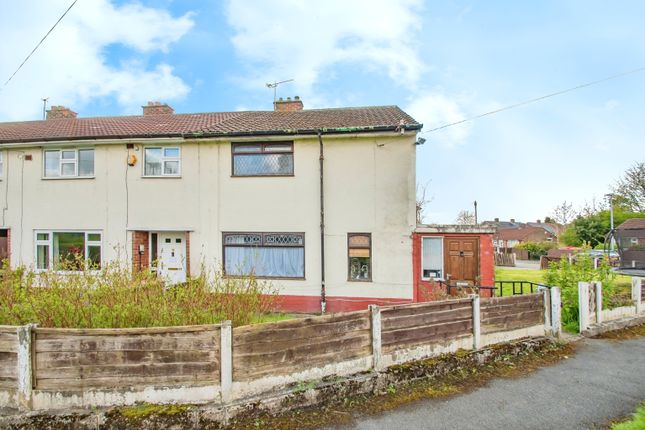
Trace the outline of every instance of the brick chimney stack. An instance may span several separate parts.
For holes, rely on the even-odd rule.
[[[278,99],[280,100],[274,101],[274,111],[284,112],[288,112],[297,111],[303,110],[303,104],[299,96],[295,96],[293,100],[289,96],[285,101],[282,97]]]
[[[156,101],[149,101],[146,106],[142,106],[143,110],[143,116],[159,115],[163,115],[174,114],[174,109],[167,104]]]
[[[64,106],[51,106],[50,110],[47,111],[46,116],[46,120],[54,119],[73,118],[77,118],[77,113],[68,108]]]

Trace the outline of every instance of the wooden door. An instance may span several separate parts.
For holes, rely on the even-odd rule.
[[[478,284],[479,268],[479,238],[451,238],[447,237],[445,240],[446,279],[450,285],[457,285],[457,283],[466,283],[471,286]]]

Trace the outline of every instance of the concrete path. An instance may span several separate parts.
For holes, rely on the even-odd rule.
[[[348,429],[480,429],[588,429],[606,426],[611,420],[628,415],[634,411],[638,403],[645,400],[645,338],[625,341],[582,340],[576,355],[553,366],[545,368],[519,379],[498,379],[486,386],[471,393],[442,400],[427,400],[378,416],[360,419],[353,425],[339,428]]]

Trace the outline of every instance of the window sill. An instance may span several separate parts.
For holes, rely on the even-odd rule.
[[[94,179],[97,177],[93,176],[73,176],[53,177],[48,177],[42,176],[41,179],[44,180],[55,180],[53,181],[60,180],[79,180]]]
[[[278,178],[291,177],[295,177],[295,175],[294,174],[282,175],[275,175],[265,174],[263,175],[232,175],[229,177],[234,178],[271,178],[273,177]]]
[[[35,269],[34,272],[38,274],[42,273],[46,273],[50,272],[59,275],[81,275],[85,274],[92,275],[97,275],[101,273],[101,269],[97,270],[77,271],[61,271],[59,270],[55,271],[51,271],[48,269]]]
[[[144,179],[180,179],[183,177],[180,175],[142,175],[141,178]]]
[[[280,277],[258,276],[254,276],[255,279],[264,280],[287,280],[300,281],[304,281],[307,279],[304,277]],[[226,278],[231,279],[242,279],[247,277],[248,276],[238,275],[228,275],[224,274],[223,276]]]
[[[369,279],[348,279],[347,282],[367,283],[369,283],[373,282],[371,278]]]

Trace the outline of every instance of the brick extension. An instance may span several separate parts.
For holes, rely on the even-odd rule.
[[[133,271],[136,271],[148,268],[150,259],[149,244],[149,233],[146,231],[133,231],[132,246],[132,255]],[[139,248],[142,244],[144,248],[143,254],[140,253]]]

